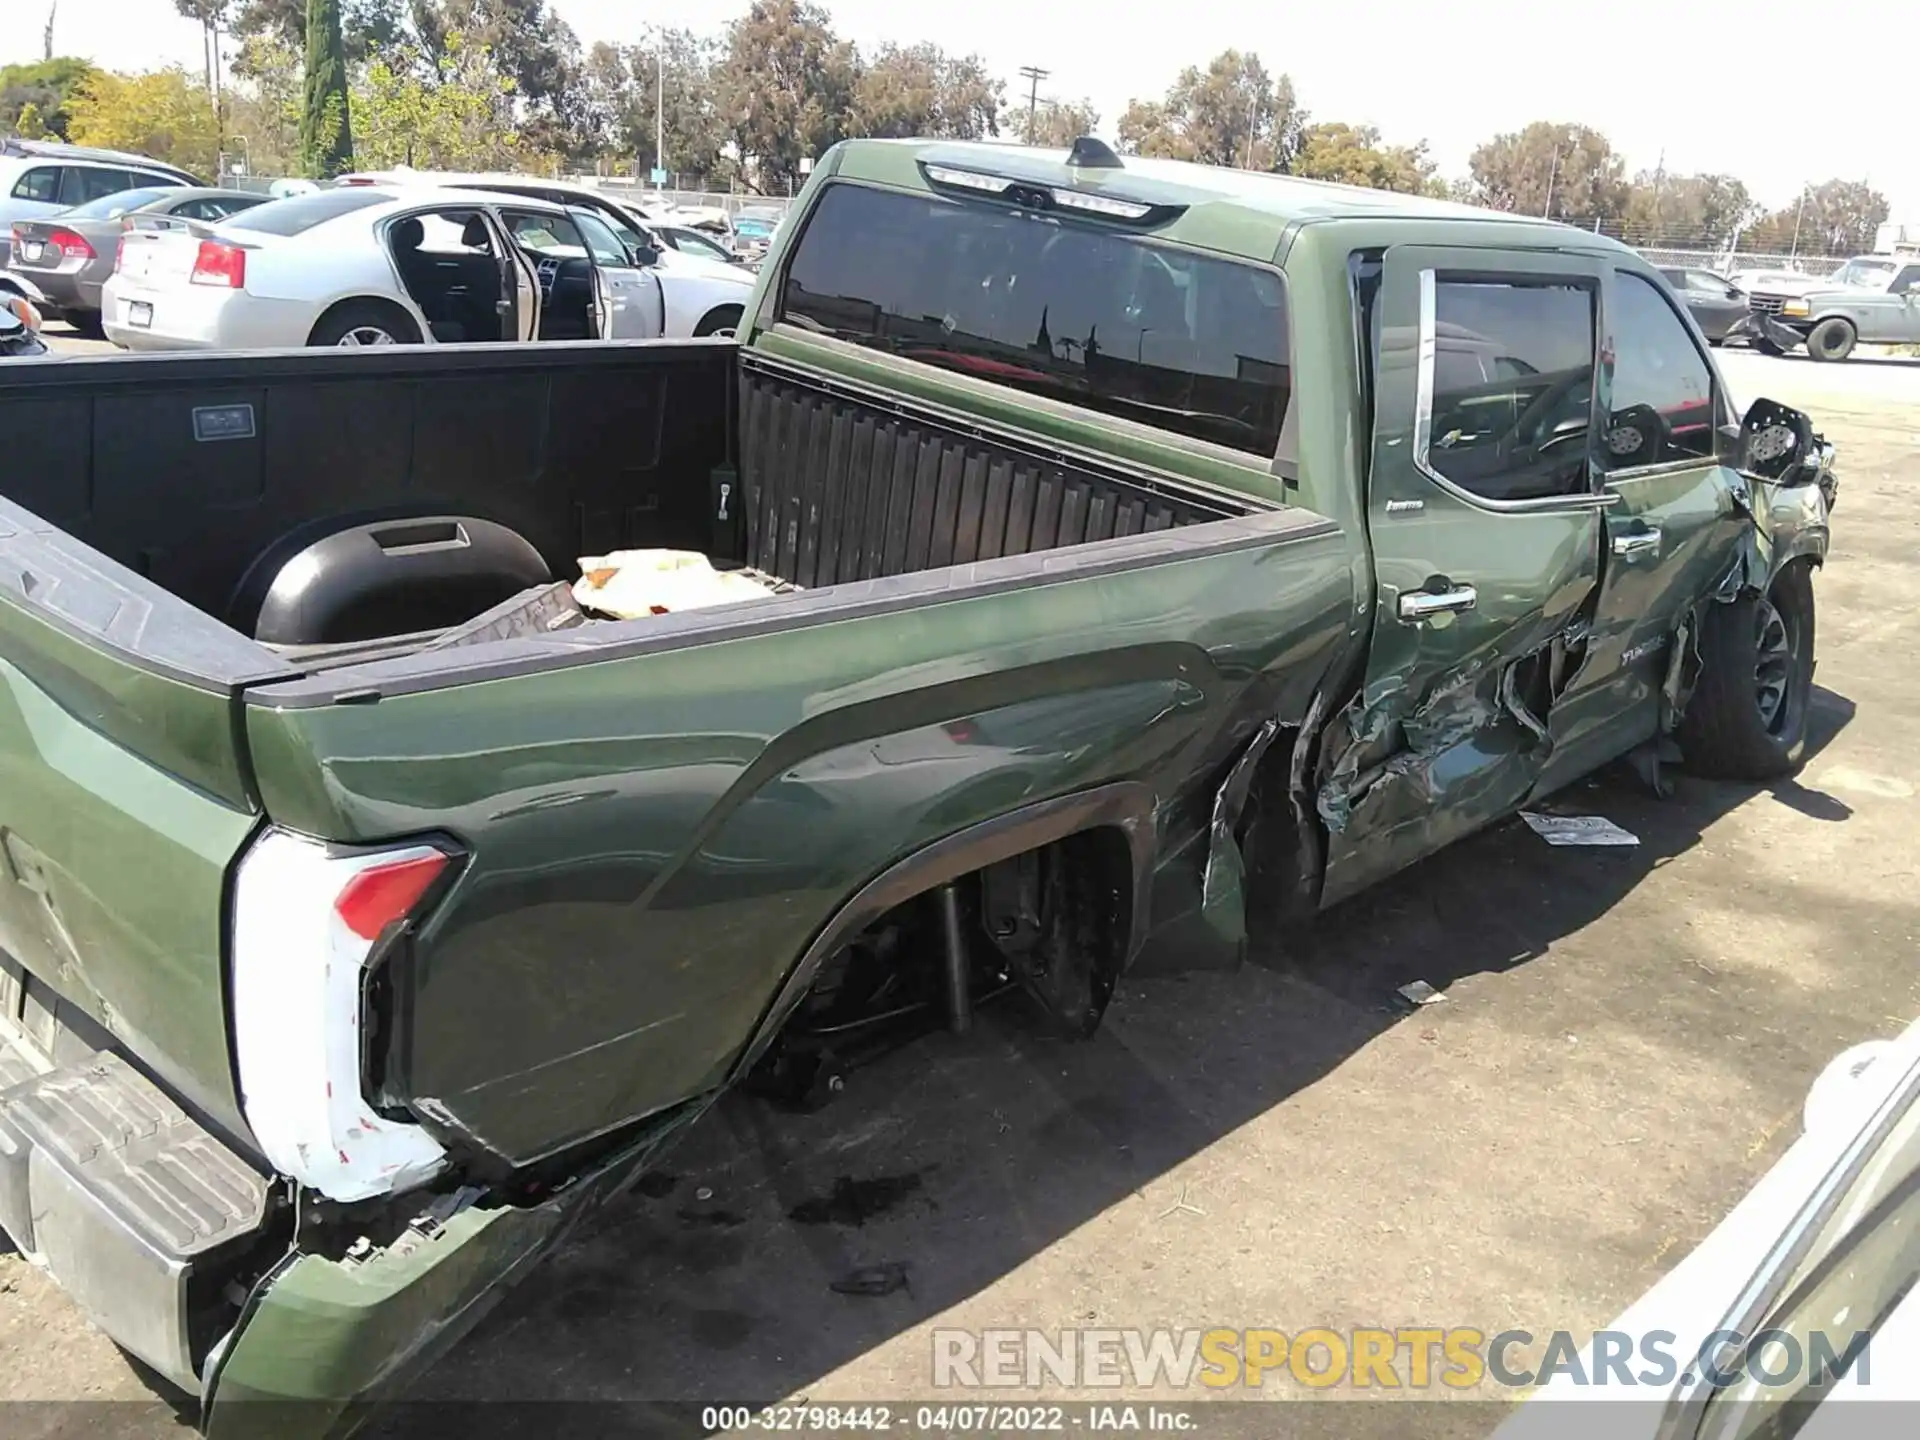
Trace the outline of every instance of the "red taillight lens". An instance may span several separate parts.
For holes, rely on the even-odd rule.
[[[49,235],[47,243],[59,249],[64,256],[69,259],[90,260],[94,258],[96,253],[85,237],[68,229],[58,228]]]
[[[194,284],[219,286],[235,289],[243,288],[245,283],[245,251],[241,248],[210,240],[202,240],[189,281]]]
[[[334,902],[335,911],[353,933],[369,941],[377,938],[389,924],[408,915],[448,864],[447,856],[435,852],[365,869],[351,877]]]
[[[122,267],[124,262],[126,237],[123,232],[116,244],[114,268],[117,273]]]

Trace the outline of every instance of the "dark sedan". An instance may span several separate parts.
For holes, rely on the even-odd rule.
[[[12,268],[33,281],[45,296],[52,311],[79,329],[92,332],[99,327],[102,287],[115,268],[119,240],[124,230],[138,224],[196,221],[213,222],[266,201],[268,196],[208,187],[175,186],[134,189],[115,193],[44,218],[16,221],[11,230]]]
[[[1730,328],[1749,314],[1749,296],[1724,277],[1706,270],[1662,267],[1660,272],[1669,282],[1693,316],[1708,340],[1716,344],[1726,338]]]

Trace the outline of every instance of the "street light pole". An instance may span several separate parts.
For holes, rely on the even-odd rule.
[[[1037,91],[1040,81],[1049,77],[1051,72],[1045,69],[1033,66],[1021,67],[1018,73],[1024,78],[1028,78],[1030,82],[1029,117],[1026,142],[1028,146],[1034,146],[1036,137],[1037,101]]]
[[[666,171],[664,148],[664,46],[656,34],[656,135],[655,168],[664,175]],[[663,181],[655,188],[664,188]]]

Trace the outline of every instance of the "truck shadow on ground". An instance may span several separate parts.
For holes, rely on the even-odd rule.
[[[973,1035],[928,1037],[849,1077],[841,1098],[818,1114],[786,1115],[751,1097],[729,1097],[634,1192],[521,1284],[485,1323],[414,1388],[411,1400],[619,1400],[649,1411],[654,1402],[749,1403],[805,1393],[822,1377],[863,1356],[896,1398],[932,1396],[930,1347],[917,1340],[875,1358],[875,1348],[976,1295],[1117,1205],[1147,1203],[1156,1215],[1183,1197],[1167,1172],[1307,1087],[1414,1012],[1395,991],[1416,978],[1443,992],[1460,978],[1520,968],[1612,909],[1655,869],[1699,845],[1707,826],[1766,789],[1684,780],[1662,801],[1629,777],[1612,773],[1562,792],[1550,809],[1606,815],[1641,838],[1636,849],[1554,851],[1516,821],[1469,839],[1328,916],[1295,955],[1261,956],[1244,972],[1124,984],[1101,1033],[1084,1045],[1045,1040],[1016,1001],[983,1010]],[[1123,1282],[1102,1268],[1075,1275],[1044,1314],[1000,1315],[1000,1324],[1145,1323],[1147,1316],[1108,1311],[1123,1283],[1130,1298],[1164,1293],[1166,1314],[1188,1313],[1181,1270],[1127,1255]],[[1817,691],[1809,755],[1822,749],[1853,717],[1850,701]],[[1790,782],[1771,788],[1774,799],[1818,820],[1844,820],[1843,803]],[[386,1436],[443,1433],[434,1406],[407,1406],[374,1427]],[[899,1265],[905,1286],[884,1294],[841,1294],[848,1280],[882,1276]],[[1658,1000],[1632,995],[1610,1024],[1648,1024]],[[698,1432],[659,1413],[647,1433]],[[1723,1024],[1705,1009],[1686,1023]]]

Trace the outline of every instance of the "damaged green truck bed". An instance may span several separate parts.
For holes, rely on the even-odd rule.
[[[1093,1032],[1121,974],[1238,964],[1250,946],[1283,947],[1320,910],[1619,757],[1744,779],[1788,773],[1803,750],[1833,457],[1798,413],[1762,400],[1737,413],[1687,313],[1636,254],[1558,225],[1380,193],[1112,155],[919,142],[849,142],[824,157],[765,263],[739,342],[466,347],[77,361],[0,370],[0,426],[15,440],[0,500],[0,1225],[126,1347],[192,1396],[211,1432],[319,1434],[350,1429],[733,1084],[790,1102],[857,1057],[851,1038],[971,1024],[976,1005],[1013,1003],[1066,1040]],[[693,550],[780,582],[768,599],[616,622],[582,613],[565,588],[577,558],[626,548]]]

